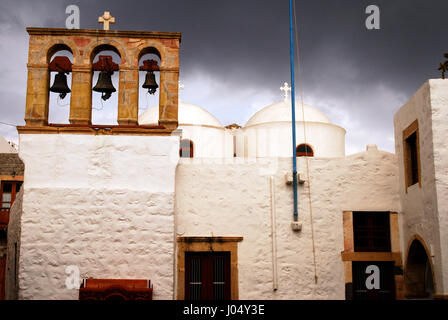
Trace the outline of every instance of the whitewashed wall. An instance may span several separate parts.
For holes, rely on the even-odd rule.
[[[178,128],[182,130],[182,139],[189,139],[193,141],[194,147],[194,157],[207,158],[229,158],[233,157],[233,137],[229,131],[222,127],[217,127],[194,125],[182,125]]]
[[[175,169],[178,161],[179,137],[145,136],[133,136],[49,134],[21,134],[19,156],[25,163],[25,177],[21,234],[21,244],[19,278],[19,299],[78,299],[78,290],[67,290],[65,283],[67,275],[64,270],[70,265],[79,266],[81,276],[99,278],[131,278],[150,279],[154,286],[154,299],[173,299],[174,197]]]
[[[260,124],[243,128],[238,133],[237,157],[288,157],[292,156],[293,152],[291,143],[292,139],[292,131],[291,124],[286,122],[274,122]],[[345,129],[333,124],[317,122],[306,122],[306,141],[312,148],[316,157],[343,157],[345,154]],[[296,141],[297,145],[305,143],[305,138],[303,122],[296,122]]]
[[[314,284],[314,271],[309,203],[309,184],[299,185],[299,218],[303,223],[303,230],[299,233],[293,232],[290,226],[293,214],[293,198],[292,185],[285,185],[284,174],[291,169],[291,158],[267,159],[246,159],[239,158],[223,161],[215,159],[180,159],[176,177],[176,214],[177,236],[241,236],[245,239],[238,244],[239,299],[345,299],[344,272],[341,253],[344,249],[342,212],[346,210],[400,211],[399,204],[396,156],[370,147],[370,151],[357,154],[344,158],[326,159],[310,158],[311,193],[318,283]],[[270,176],[275,178],[275,194],[278,272],[278,291],[273,291]],[[298,158],[299,173],[306,178],[306,159]]]
[[[440,231],[441,245],[441,256],[442,266],[443,288],[439,284],[441,293],[448,294],[448,125],[447,121],[448,117],[448,79],[443,80],[439,79],[437,80],[429,80],[431,96],[431,108],[434,154],[434,160],[437,196],[438,218]]]
[[[448,166],[448,127],[447,123],[448,115],[448,80],[434,79],[427,81],[394,116],[395,138],[395,147],[399,165],[400,189],[400,196],[403,212],[403,224],[401,228],[403,232],[403,245],[406,250],[412,235],[417,234],[424,238],[425,243],[431,251],[438,294],[448,293],[448,174],[447,170]],[[421,166],[421,187],[417,184],[409,187],[406,194],[405,189],[402,132],[417,118],[419,125],[420,152]]]

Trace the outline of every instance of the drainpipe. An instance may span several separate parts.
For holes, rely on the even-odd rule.
[[[273,275],[273,289],[275,292],[278,288],[278,284],[277,263],[277,254],[276,231],[276,219],[275,196],[275,189],[274,178],[272,175],[270,178],[270,184],[271,206],[271,225],[272,247],[272,253]]]
[[[292,119],[292,142],[293,152],[292,156],[293,162],[293,168],[292,172],[293,178],[294,205],[293,217],[293,221],[296,222],[298,221],[298,210],[297,187],[297,176],[296,153],[296,132],[295,109],[295,93],[294,70],[294,36],[293,32],[292,5],[292,0],[289,0],[290,30],[290,56],[291,90],[291,97]]]

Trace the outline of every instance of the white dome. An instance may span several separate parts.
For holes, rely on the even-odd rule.
[[[246,127],[264,123],[277,122],[291,122],[292,118],[291,111],[291,103],[286,101],[282,101],[268,106],[255,113],[247,122],[245,126]],[[315,108],[305,104],[303,104],[304,109],[305,121],[309,122],[332,123],[322,112]],[[295,114],[296,122],[303,122],[302,104],[297,102],[295,105]]]
[[[184,125],[205,125],[215,127],[222,127],[222,124],[210,113],[206,110],[199,106],[192,104],[179,101],[178,110],[178,120],[179,126]],[[159,111],[158,107],[151,107],[139,116],[139,124],[141,125],[158,124],[159,115]]]

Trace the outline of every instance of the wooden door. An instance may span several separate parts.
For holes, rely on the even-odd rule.
[[[230,300],[230,252],[185,252],[185,264],[186,268],[185,273],[185,300]]]

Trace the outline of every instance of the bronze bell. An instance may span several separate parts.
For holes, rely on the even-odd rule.
[[[158,84],[156,83],[155,76],[153,72],[147,72],[144,84],[142,86],[143,88],[147,88],[149,93],[153,95],[156,91],[158,87]]]
[[[97,92],[101,92],[102,94],[101,98],[105,101],[105,100],[109,99],[112,93],[117,91],[116,90],[112,83],[111,77],[113,73],[114,72],[101,71],[98,77],[98,79],[97,83],[93,89],[92,90]]]
[[[71,91],[67,84],[67,77],[64,72],[58,72],[55,76],[54,82],[50,89],[48,89],[52,92],[59,93],[60,98],[63,99],[65,98],[66,94],[71,92]]]

